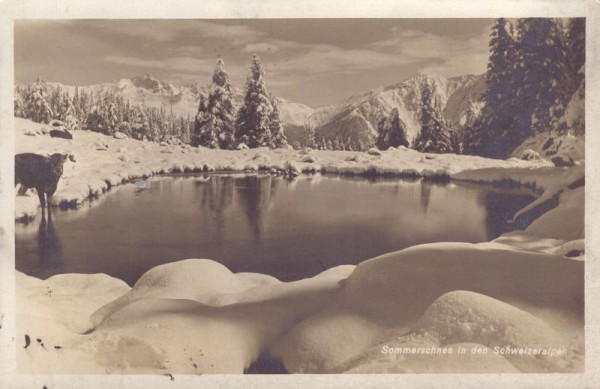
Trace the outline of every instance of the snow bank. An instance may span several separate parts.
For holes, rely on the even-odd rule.
[[[325,309],[296,326],[273,347],[274,355],[282,359],[287,369],[292,372],[319,373],[336,371],[350,360],[360,357],[364,350],[405,333],[417,323],[440,296],[458,290],[467,290],[486,295],[539,315],[541,319],[556,322],[556,312],[572,317],[583,317],[583,267],[581,262],[546,254],[521,251],[509,246],[497,244],[438,243],[417,246],[366,261],[358,265],[343,284],[337,305]],[[461,341],[480,343],[480,339],[465,337]]]
[[[339,367],[336,371],[354,373],[366,372],[389,373],[481,373],[499,372],[510,373],[522,371],[537,372],[544,371],[549,372],[568,371],[576,364],[579,357],[578,352],[583,343],[570,344],[570,339],[566,339],[546,323],[533,315],[508,304],[477,293],[464,291],[455,291],[443,295],[430,305],[413,330],[408,334],[376,346],[359,357]]]
[[[584,222],[585,212],[584,208],[585,200],[585,187],[581,187],[568,191],[562,194],[560,198],[561,206],[553,209],[540,216],[525,231],[539,236],[553,237],[558,239],[571,240],[579,239],[584,237]]]

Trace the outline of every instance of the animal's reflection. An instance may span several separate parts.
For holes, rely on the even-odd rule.
[[[43,213],[38,230],[38,248],[40,256],[40,260],[43,262],[44,266],[61,267],[63,263],[61,259],[61,253],[62,251],[61,242],[54,225],[51,208],[49,207],[47,212],[48,218]]]

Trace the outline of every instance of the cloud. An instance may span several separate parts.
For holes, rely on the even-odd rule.
[[[487,29],[479,35],[471,36],[451,36],[441,35],[415,30],[404,30],[392,29],[393,37],[372,43],[370,47],[378,51],[385,51],[405,58],[409,61],[423,61],[429,64],[423,70],[434,71],[446,76],[452,76],[460,74],[471,73],[479,74],[485,72],[488,55],[488,41],[489,37]]]
[[[243,52],[250,53],[272,53],[276,52],[281,51],[282,47],[275,43],[261,42],[256,43],[251,43],[246,45],[242,50]]]
[[[305,45],[300,55],[294,56],[275,62],[269,66],[275,71],[283,73],[296,72],[301,73],[305,72],[312,73],[346,73],[351,74],[355,72],[367,70],[374,70],[385,67],[405,65],[410,62],[405,58],[399,56],[363,48],[345,49],[332,45],[320,44],[322,45]]]
[[[193,24],[193,29],[204,38],[214,38],[227,40],[229,44],[236,45],[242,45],[249,42],[252,42],[257,39],[266,36],[267,34],[261,31],[256,30],[246,25],[232,24],[223,24],[205,21],[198,21]]]
[[[183,55],[196,55],[203,54],[205,50],[201,46],[197,45],[188,45],[184,46],[175,47],[171,50],[174,52]]]
[[[109,22],[101,21],[94,23],[97,27],[104,28],[108,31],[119,34],[130,36],[143,38],[159,42],[167,42],[175,40],[181,32],[181,28],[177,28],[177,25],[169,26],[169,28],[163,28],[156,21],[144,20],[129,21],[125,20],[118,20]]]
[[[131,57],[110,55],[103,58],[103,60],[109,62],[121,65],[133,66],[138,67],[154,69],[164,69],[182,72],[197,73],[205,73],[212,70],[213,61],[211,60],[186,57],[173,57],[159,60],[155,59],[151,59]]]
[[[303,44],[292,41],[281,40],[277,39],[268,39],[266,40],[262,40],[259,42],[255,42],[247,44],[242,50],[243,52],[250,53],[274,53],[284,51],[292,50],[297,51],[309,49],[315,45],[307,44]]]
[[[254,29],[246,25],[227,23],[220,23],[202,20],[181,20],[175,19],[171,20],[165,19],[163,20],[135,20],[87,21],[87,23],[103,30],[115,33],[129,36],[145,38],[157,42],[173,42],[184,36],[194,36],[224,40],[229,44],[240,45],[250,42],[261,37],[266,36],[266,33]]]

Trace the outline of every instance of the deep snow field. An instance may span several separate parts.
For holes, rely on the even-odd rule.
[[[509,233],[487,243],[439,243],[420,245],[353,264],[329,269],[312,278],[286,283],[264,274],[232,273],[224,266],[208,259],[190,259],[158,266],[145,273],[132,288],[122,281],[103,274],[61,274],[42,281],[17,271],[17,355],[19,372],[52,374],[111,373],[191,374],[210,373],[242,373],[263,353],[268,352],[292,373],[418,373],[583,372],[584,274],[583,249],[584,227],[584,165],[558,169],[547,161],[495,160],[469,156],[424,154],[407,149],[383,151],[380,156],[357,152],[266,150],[215,151],[113,138],[89,132],[76,132],[72,141],[42,136],[39,124],[16,118],[16,152],[68,152],[76,155],[77,163],[68,162],[53,201],[74,207],[126,181],[172,171],[223,170],[284,170],[286,164],[305,172],[316,171],[343,174],[413,175],[433,179],[451,179],[488,183],[517,183],[536,188],[538,199],[514,216],[533,220],[526,230]],[[16,196],[16,220],[39,218],[37,195]],[[453,350],[431,356],[426,350]],[[522,351],[514,354],[502,353],[512,347]],[[413,350],[406,353],[383,352],[389,350]]]

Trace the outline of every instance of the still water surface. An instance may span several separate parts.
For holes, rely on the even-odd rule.
[[[423,243],[445,241],[480,242],[492,239],[514,227],[506,223],[516,211],[532,200],[531,196],[519,192],[499,190],[477,185],[449,184],[444,185],[415,181],[350,179],[317,175],[300,177],[292,181],[268,175],[183,175],[156,177],[144,182],[113,188],[110,193],[76,211],[54,211],[50,222],[16,226],[16,267],[27,274],[42,278],[61,273],[105,273],[124,280],[131,285],[147,270],[161,264],[189,258],[209,258],[222,263],[234,272],[258,272],[272,275],[284,281],[295,280],[316,275],[325,269],[344,264],[355,264],[378,255]]]

